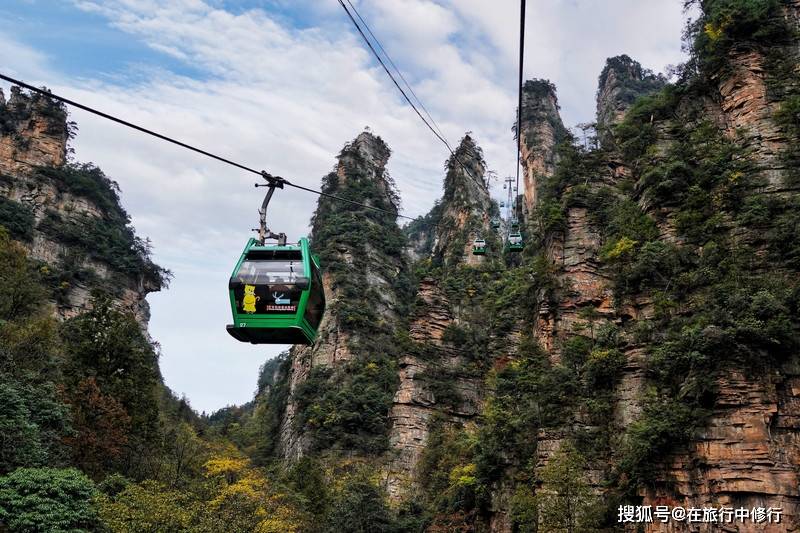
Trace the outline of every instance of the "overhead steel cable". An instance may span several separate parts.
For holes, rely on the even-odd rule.
[[[406,101],[412,108],[419,117],[431,131],[447,148],[454,159],[476,183],[483,183],[464,164],[457,155],[443,135],[439,134],[423,115],[399,83],[362,29],[351,12],[345,4],[343,0],[337,0],[374,56],[378,61]],[[357,10],[353,6],[353,11],[358,14]],[[387,59],[389,58],[384,49]],[[360,15],[357,16],[361,19]]]
[[[388,210],[380,208],[292,183],[284,178],[270,174],[265,171],[260,171],[159,133],[98,110],[89,106],[82,104],[0,73],[0,79],[24,88],[41,95],[57,100],[66,104],[151,136],[240,169],[260,176],[270,183],[274,182],[283,185],[288,186],[335,200],[344,202],[409,220],[415,220],[415,218],[407,216]]]
[[[518,199],[519,183],[521,160],[522,126],[521,120],[522,110],[523,79],[524,57],[525,20],[526,16],[526,0],[521,0],[520,25],[519,65],[518,88],[517,130],[517,149],[516,182],[515,189],[516,195],[514,199],[517,209],[517,220],[521,220],[520,211],[521,211]]]
[[[411,94],[429,119],[440,135],[444,138],[444,134],[441,129],[423,103],[414,91],[412,87],[384,48],[381,43],[372,31],[367,23],[355,7],[350,0],[346,0],[348,4],[379,49],[398,75]],[[446,139],[445,139],[448,149],[452,149]]]

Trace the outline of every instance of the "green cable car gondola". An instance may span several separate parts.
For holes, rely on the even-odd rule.
[[[259,211],[260,216],[259,239],[249,239],[233,271],[228,285],[233,324],[227,326],[228,333],[239,341],[255,344],[313,344],[325,310],[325,299],[319,261],[311,252],[308,240],[302,237],[297,244],[286,244],[286,234],[271,232],[266,226],[266,211],[274,189],[283,187],[283,179],[263,174],[268,183],[269,190]],[[278,244],[267,244],[265,239],[276,239]]]
[[[520,232],[516,231],[517,232],[511,232],[508,237],[508,250],[511,252],[519,252],[523,250],[524,244],[522,236]]]
[[[314,340],[325,309],[324,291],[318,261],[310,252],[308,240],[303,237],[297,245],[261,245],[251,237],[236,265],[229,283],[230,300],[234,323],[227,326],[227,330],[236,340],[258,344],[312,344]]]
[[[491,221],[491,225],[492,229],[496,230],[500,229],[501,223],[499,219],[497,218],[493,218]]]
[[[481,256],[486,254],[486,241],[481,238],[476,238],[473,244],[472,254],[477,256]]]

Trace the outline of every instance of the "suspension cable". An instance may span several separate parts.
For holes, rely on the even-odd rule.
[[[446,147],[455,161],[459,164],[475,183],[483,183],[469,169],[461,160],[443,135],[440,135],[422,114],[405,91],[400,85],[383,60],[354,17],[350,10],[345,4],[343,0],[337,0],[372,53],[378,61],[406,101],[428,128]],[[353,12],[355,12],[359,19],[364,20],[353,6]],[[381,47],[388,60],[394,65],[386,52]],[[365,29],[369,30],[365,23]],[[380,43],[375,39],[379,47]]]
[[[36,93],[101,117],[111,121],[189,150],[240,169],[260,176],[270,183],[275,182],[324,197],[381,212],[394,216],[411,220],[416,219],[399,213],[369,205],[292,183],[284,178],[270,174],[265,171],[260,171],[162,134],[135,124],[85,105],[53,93],[47,90],[36,87],[1,73],[0,79],[21,87]]]
[[[523,79],[524,57],[525,24],[526,12],[526,0],[521,0],[520,25],[519,65],[518,88],[517,130],[517,146],[516,183],[515,188],[516,194],[514,200],[517,210],[517,220],[521,220],[521,207],[518,200],[519,194],[519,182],[521,162],[522,124],[521,120],[522,112],[522,95]]]
[[[383,54],[403,82],[405,86],[409,91],[424,112],[427,117],[436,129],[439,134],[444,138],[444,134],[441,129],[424,104],[420,99],[404,76],[401,70],[397,66],[384,48],[381,43],[372,31],[367,23],[352,3],[351,0],[345,0],[375,43],[378,48]],[[451,148],[448,142],[447,149]]]

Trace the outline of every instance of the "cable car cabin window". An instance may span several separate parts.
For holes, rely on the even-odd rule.
[[[238,312],[244,314],[289,314],[296,313],[302,291],[295,284],[297,278],[303,276],[303,265],[301,260],[261,260],[245,259],[232,281],[232,287]]]
[[[303,265],[301,260],[258,260],[246,259],[242,264],[236,276],[236,280],[242,283],[253,284],[294,283],[297,277],[303,276]]]
[[[324,290],[321,276],[319,270],[313,262],[311,262],[312,276],[312,285],[304,316],[312,328],[317,329],[322,318],[325,309]]]

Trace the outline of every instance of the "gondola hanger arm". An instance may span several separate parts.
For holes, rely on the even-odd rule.
[[[254,230],[258,232],[259,238],[259,243],[264,246],[266,239],[274,239],[278,241],[278,245],[282,246],[286,245],[287,238],[285,233],[275,233],[268,229],[266,223],[266,219],[267,209],[276,188],[284,189],[284,183],[287,183],[285,179],[279,176],[273,176],[265,171],[261,171],[261,175],[267,183],[264,184],[256,183],[254,187],[269,187],[259,211],[259,228]]]

